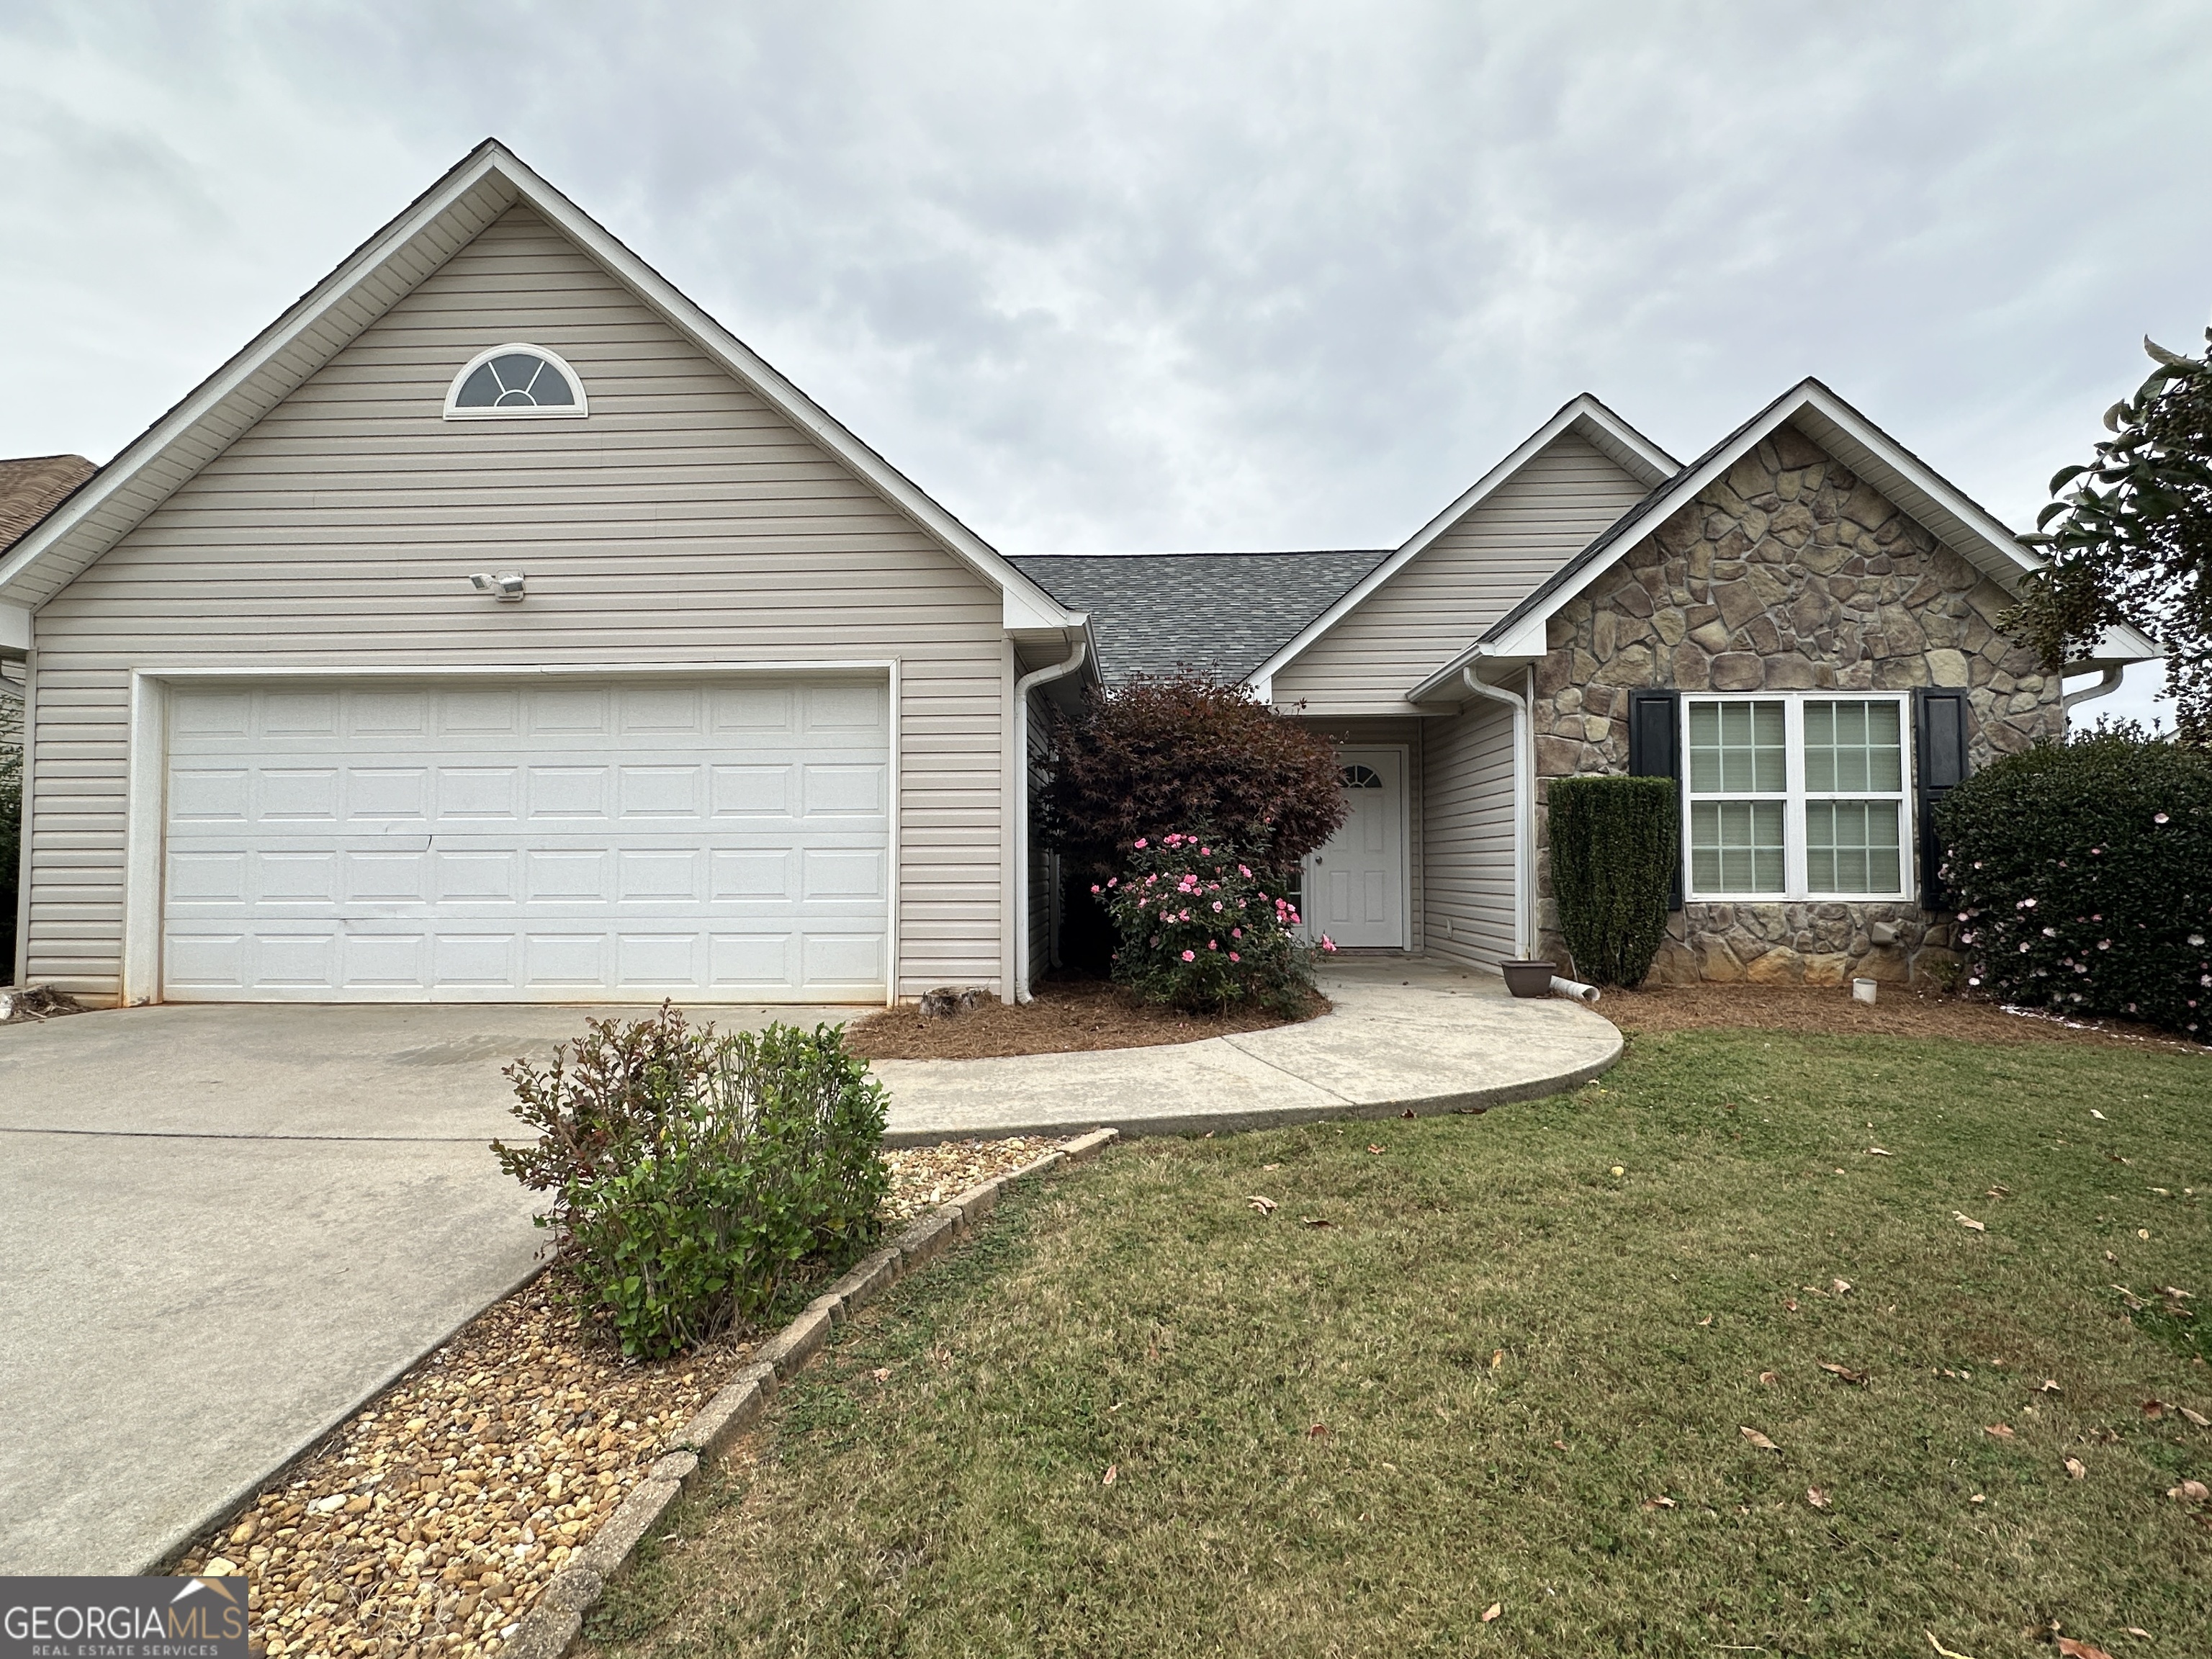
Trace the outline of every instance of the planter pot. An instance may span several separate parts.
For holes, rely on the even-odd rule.
[[[1505,960],[1501,965],[1509,991],[1512,995],[1521,998],[1542,998],[1549,995],[1556,965],[1549,960]]]

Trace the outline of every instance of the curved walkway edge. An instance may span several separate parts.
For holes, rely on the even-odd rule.
[[[873,1067],[890,1093],[889,1144],[906,1146],[981,1135],[1055,1134],[1110,1126],[1127,1136],[1233,1132],[1345,1117],[1382,1117],[1467,1110],[1564,1091],[1606,1072],[1620,1056],[1623,1038],[1612,1023],[1567,1000],[1512,1000],[1498,977],[1416,958],[1334,963],[1319,978],[1334,1009],[1314,1021],[1176,1045],[975,1060],[879,1061]]]

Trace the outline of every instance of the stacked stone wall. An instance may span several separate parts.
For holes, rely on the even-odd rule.
[[[1544,794],[1552,778],[1627,770],[1627,693],[1641,687],[1698,691],[1900,690],[1940,685],[1968,692],[1972,765],[2063,735],[2059,681],[1996,627],[2010,596],[1809,440],[1784,426],[1642,541],[1553,619],[1535,680],[1540,899],[1545,953],[1565,957],[1550,883]],[[1654,975],[1668,982],[1704,980],[1838,984],[1854,975],[1901,981],[1954,959],[1947,919],[1906,902],[1691,902],[1674,918]]]

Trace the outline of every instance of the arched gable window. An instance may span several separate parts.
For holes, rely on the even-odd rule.
[[[1348,789],[1380,789],[1384,787],[1382,780],[1374,769],[1364,764],[1355,763],[1341,769],[1340,775],[1342,787]]]
[[[456,375],[449,388],[443,416],[448,419],[530,417],[583,417],[588,413],[586,395],[580,380],[563,360],[545,348],[517,343],[498,346],[471,360]]]

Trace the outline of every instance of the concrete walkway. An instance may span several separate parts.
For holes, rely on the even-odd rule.
[[[1127,1135],[1230,1132],[1348,1116],[1396,1116],[1408,1109],[1425,1115],[1541,1096],[1572,1087],[1608,1068],[1621,1054],[1622,1038],[1612,1023],[1567,1000],[1515,1000],[1497,975],[1466,972],[1425,960],[1367,958],[1334,962],[1319,977],[1333,1012],[1299,1024],[1172,1046],[959,1061],[878,1061],[874,1067],[892,1094],[889,1140],[912,1145],[981,1133],[1060,1133],[1111,1125]]]
[[[530,1224],[539,1200],[501,1175],[485,1143],[515,1128],[501,1067],[516,1054],[543,1056],[599,1009],[514,1006],[171,1006],[96,1013],[0,1028],[0,1574],[136,1572],[157,1564],[532,1270],[544,1235]],[[883,1063],[895,1144],[1006,1133],[1071,1133],[1109,1123],[1133,1134],[1230,1130],[1337,1116],[1440,1110],[1551,1093],[1605,1069],[1621,1048],[1611,1024],[1569,1002],[1513,1002],[1498,980],[1413,961],[1337,964],[1324,978],[1335,1012],[1306,1024],[1184,1045],[1018,1059]],[[850,1007],[687,1010],[724,1029],[852,1018]]]

